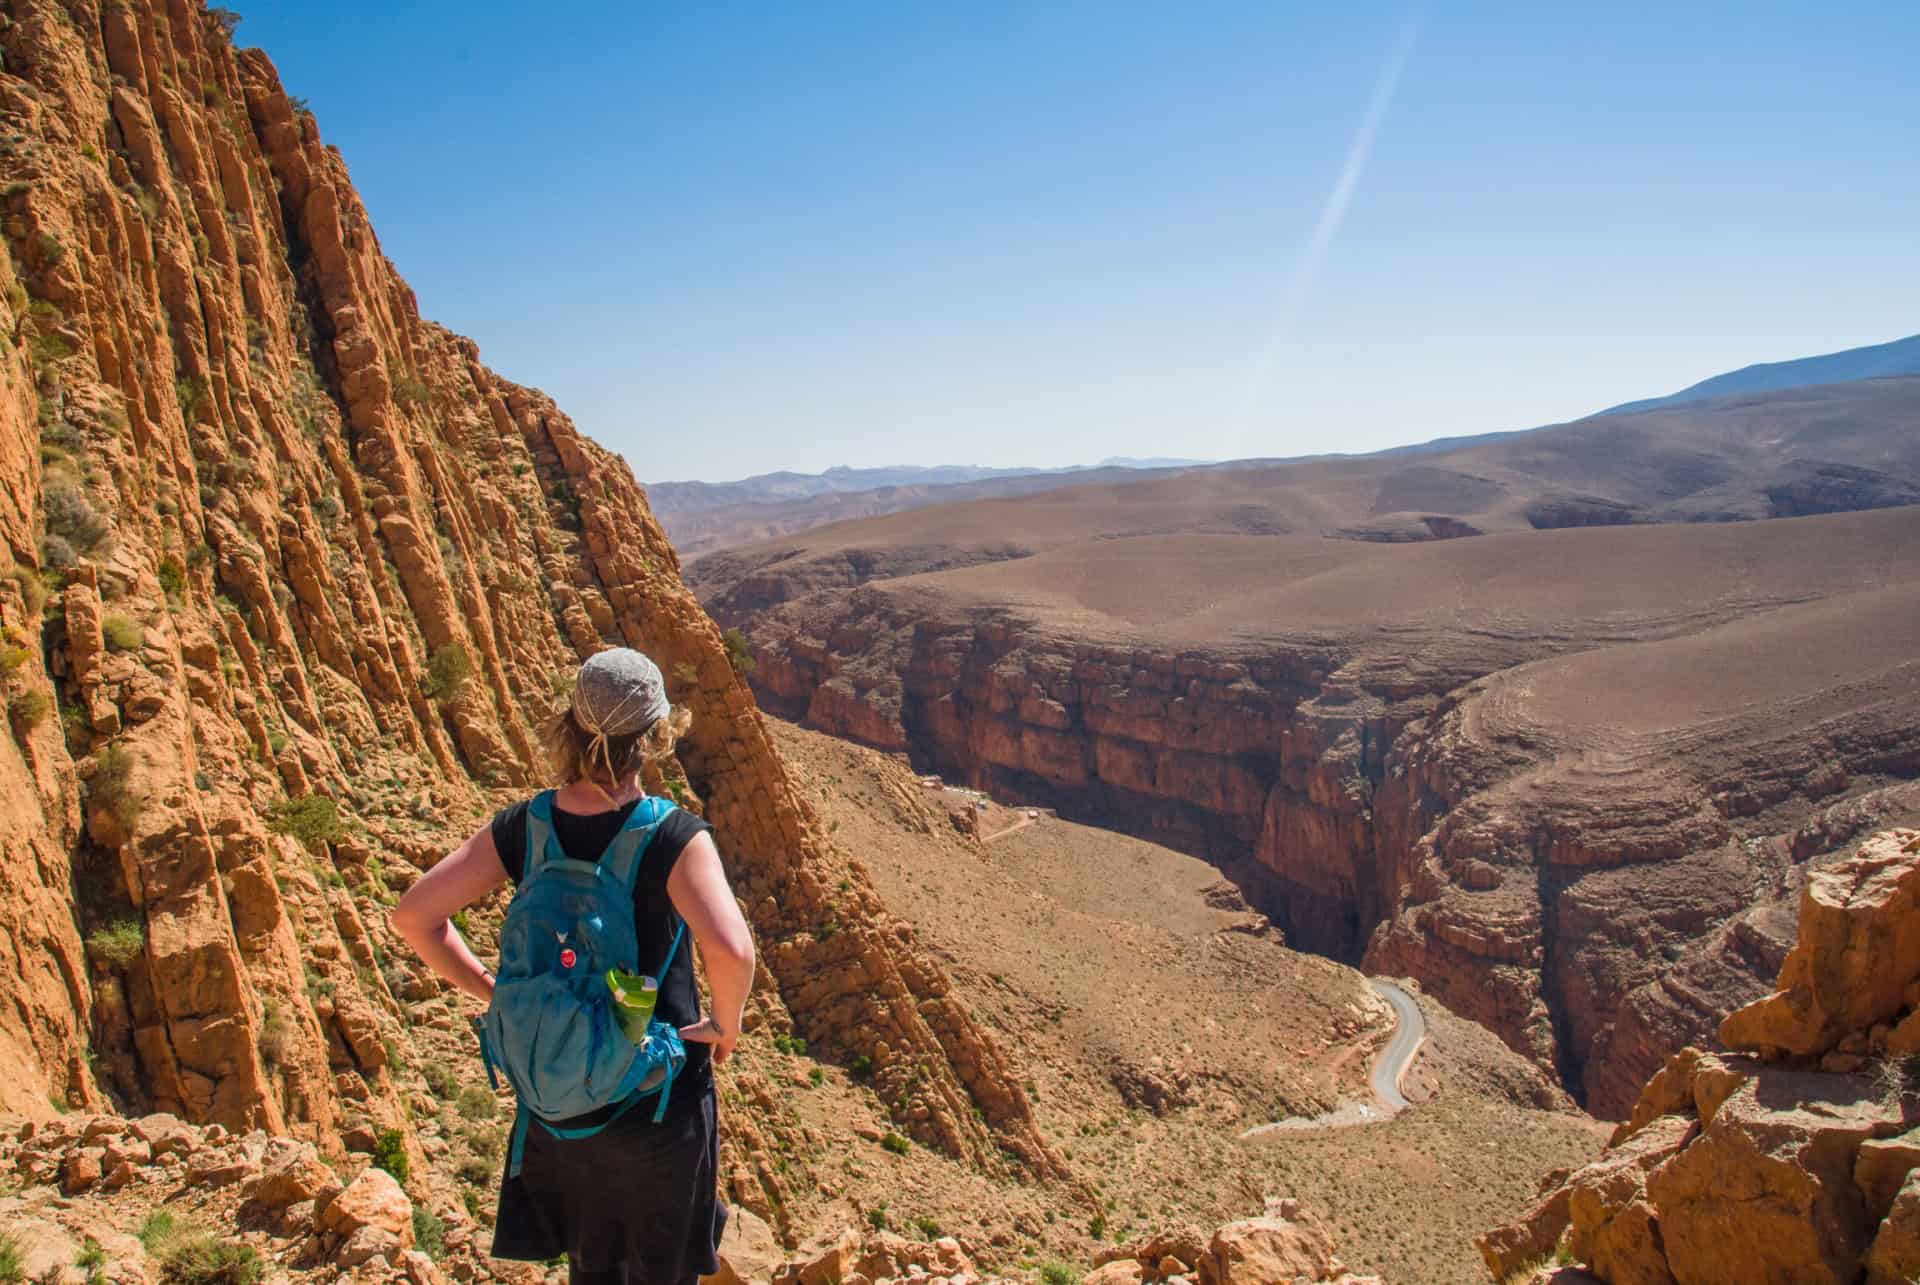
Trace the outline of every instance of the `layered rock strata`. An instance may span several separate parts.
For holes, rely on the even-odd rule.
[[[829,1055],[870,1060],[875,1086],[913,1137],[987,1169],[1056,1175],[1015,1078],[907,928],[890,921],[860,871],[834,856],[778,758],[718,632],[680,581],[678,563],[624,462],[582,436],[549,399],[487,370],[472,343],[429,322],[383,253],[342,161],[260,51],[233,48],[230,14],[183,0],[20,0],[0,15],[0,326],[1,623],[9,731],[0,741],[0,976],[0,1108],[40,1118],[74,1107],[122,1109],[302,1137],[326,1148],[391,1127],[412,1138],[402,1089],[417,1073],[383,905],[499,802],[543,779],[535,727],[583,655],[622,642],[656,656],[695,723],[661,789],[713,821],[767,965],[755,1021],[800,1033]],[[771,1212],[789,1181],[754,1137],[779,1115],[736,1086],[728,1091],[745,1116],[728,1161],[735,1191]]]
[[[1920,510],[1712,526],[1544,532],[1396,547],[1258,537],[1106,540],[1078,549],[842,589],[807,590],[771,609],[723,617],[752,639],[755,689],[772,711],[912,758],[918,768],[1207,855],[1239,878],[1296,945],[1422,981],[1428,991],[1553,1070],[1603,1115],[1624,1113],[1642,1079],[1675,1046],[1710,1038],[1716,1014],[1761,992],[1792,938],[1790,899],[1809,862],[1882,819],[1920,808],[1920,669],[1912,660],[1920,634]]]

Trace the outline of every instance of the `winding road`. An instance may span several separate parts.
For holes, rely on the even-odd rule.
[[[1410,1106],[1400,1087],[1426,1036],[1425,1021],[1417,1005],[1407,993],[1390,983],[1369,979],[1369,984],[1395,1010],[1396,1028],[1378,1057],[1370,1074],[1370,1085],[1379,1107],[1353,1102],[1315,1118],[1297,1117],[1256,1126],[1239,1135],[1243,1140],[1288,1131],[1336,1128],[1379,1122]]]
[[[1410,1106],[1400,1087],[1415,1055],[1425,1040],[1425,1023],[1417,1005],[1403,990],[1389,983],[1374,980],[1369,983],[1395,1010],[1397,1025],[1395,1032],[1377,1060],[1371,1074],[1371,1085],[1377,1098],[1390,1113]]]

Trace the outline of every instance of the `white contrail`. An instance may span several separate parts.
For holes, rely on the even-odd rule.
[[[1382,66],[1364,116],[1346,152],[1344,163],[1276,308],[1273,325],[1253,367],[1233,420],[1239,441],[1245,441],[1252,413],[1277,361],[1280,348],[1296,324],[1312,284],[1346,214],[1359,181],[1369,161],[1380,128],[1393,99],[1418,34],[1418,15],[1408,18]]]

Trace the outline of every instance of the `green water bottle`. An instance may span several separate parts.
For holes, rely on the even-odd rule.
[[[648,1026],[652,1018],[658,998],[657,980],[650,976],[629,974],[610,968],[604,977],[612,999],[617,1020],[625,1036],[637,1046],[643,1046],[648,1040]]]

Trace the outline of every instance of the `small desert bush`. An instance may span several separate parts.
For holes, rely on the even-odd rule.
[[[11,678],[32,656],[32,650],[22,645],[11,644],[0,647],[0,679]]]
[[[422,1076],[429,1089],[435,1097],[444,1100],[454,1098],[460,1091],[459,1083],[452,1070],[441,1062],[429,1062],[422,1066]]]
[[[88,952],[99,964],[118,970],[125,968],[141,955],[145,947],[144,928],[140,922],[131,918],[121,918],[89,934],[84,943]]]
[[[306,795],[299,798],[283,801],[270,808],[267,825],[273,832],[294,837],[304,845],[336,842],[343,836],[344,830],[339,820],[338,810],[333,800],[321,795]]]
[[[474,1085],[459,1090],[457,1101],[457,1109],[462,1116],[468,1119],[480,1120],[493,1118],[498,1112],[498,1102],[494,1095],[480,1086]]]
[[[890,1130],[882,1137],[880,1145],[889,1152],[898,1155],[904,1155],[908,1153],[912,1146],[908,1139],[896,1132]]]
[[[723,635],[723,640],[729,659],[736,671],[744,675],[752,673],[757,666],[750,642],[741,630],[736,627],[727,629]]]
[[[159,1258],[159,1285],[255,1285],[263,1277],[264,1265],[256,1251],[245,1244],[221,1239],[210,1231],[194,1230],[178,1236]]]
[[[102,620],[102,635],[108,647],[117,651],[130,651],[138,648],[144,644],[144,629],[138,622],[123,614],[111,613]]]
[[[291,1048],[296,1035],[295,1027],[278,1009],[275,1005],[270,1002],[264,1008],[264,1019],[257,1040],[257,1046],[263,1065],[270,1070],[279,1066]]]
[[[132,755],[120,746],[110,746],[101,752],[89,782],[88,801],[107,810],[124,829],[131,830],[139,818],[142,801],[132,793],[130,781],[133,765]]]
[[[380,1131],[377,1136],[372,1157],[374,1165],[390,1174],[395,1180],[403,1184],[408,1180],[410,1167],[402,1132],[394,1127]]]
[[[425,692],[430,698],[443,701],[452,699],[470,678],[473,667],[471,658],[462,644],[453,642],[435,649],[430,656]]]
[[[65,477],[49,479],[42,493],[46,525],[49,532],[65,540],[74,548],[84,552],[97,546],[109,530],[109,520],[99,513],[79,485]]]
[[[1043,1285],[1078,1285],[1082,1274],[1066,1263],[1051,1260],[1040,1267],[1040,1279]]]
[[[445,1251],[444,1238],[445,1227],[443,1220],[424,1206],[416,1205],[411,1213],[416,1247],[437,1262],[443,1257]]]
[[[10,1233],[0,1230],[0,1285],[14,1285],[25,1280],[23,1262],[24,1256],[17,1239]]]
[[[177,560],[169,555],[160,561],[157,571],[158,581],[163,591],[169,599],[177,601],[183,596],[186,584],[185,570]]]
[[[8,703],[8,709],[11,716],[23,729],[30,730],[35,728],[45,719],[51,708],[51,701],[46,693],[38,689],[32,689],[15,694]]]
[[[48,591],[40,576],[30,568],[21,567],[14,570],[13,577],[19,586],[29,615],[38,615],[46,603]]]

